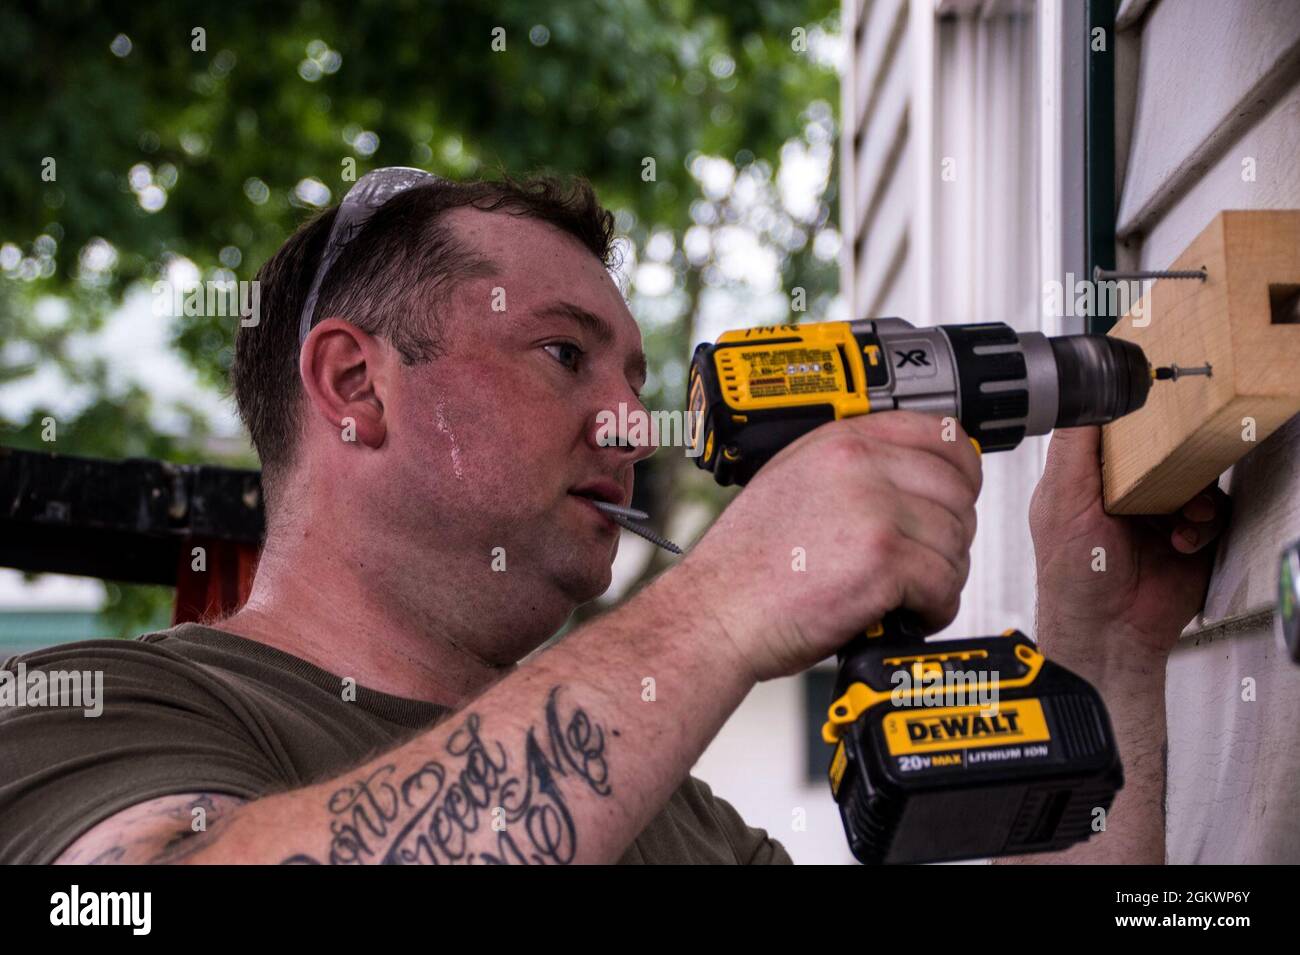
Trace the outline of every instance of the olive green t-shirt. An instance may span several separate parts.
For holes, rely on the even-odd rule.
[[[89,718],[81,708],[0,702],[0,863],[49,863],[90,827],[126,808],[153,798],[184,793],[220,793],[250,800],[337,777],[426,730],[450,712],[444,707],[355,686],[355,699],[344,700],[343,679],[286,652],[210,627],[187,624],[132,640],[95,640],[47,648],[6,660],[0,667],[17,676],[21,661],[30,686],[32,671],[103,671],[102,712]],[[689,776],[621,858],[621,864],[668,863],[765,864],[791,862],[783,847],[760,830],[747,826],[735,809],[695,778]]]

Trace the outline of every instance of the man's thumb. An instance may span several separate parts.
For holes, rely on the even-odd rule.
[[[1045,475],[1050,475],[1053,481],[1061,483],[1063,489],[1072,488],[1075,492],[1096,487],[1100,481],[1100,440],[1101,430],[1098,425],[1072,428],[1059,428],[1054,431],[1049,446],[1045,468]]]

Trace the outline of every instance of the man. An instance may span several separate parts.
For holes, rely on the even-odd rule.
[[[65,708],[0,713],[0,763],[15,769],[0,781],[0,860],[87,862],[789,862],[785,850],[689,775],[690,767],[755,682],[797,673],[824,658],[893,606],[911,606],[937,629],[955,616],[974,530],[981,461],[967,440],[943,441],[938,420],[904,412],[832,423],[804,437],[771,461],[683,560],[621,606],[522,663],[582,604],[607,589],[619,530],[591,501],[630,502],[633,464],[651,450],[598,441],[597,413],[638,402],[646,371],[637,327],[607,271],[613,223],[585,185],[452,183],[378,170],[342,204],[304,227],[262,268],[262,321],[240,332],[233,378],[238,406],[261,456],[269,527],[251,599],[237,614],[210,627],[187,625],[134,642],[96,641],[27,655],[26,666],[104,670],[104,717],[90,721]],[[1055,656],[1099,679],[1123,733],[1154,713],[1161,654],[1205,587],[1206,558],[1175,556],[1166,540],[1140,541],[1077,491],[1096,475],[1096,440],[1080,434],[1058,442],[1035,509],[1041,569],[1040,631]],[[1144,751],[1100,850],[1115,858],[1153,854],[1162,768]],[[1097,539],[1112,547],[1109,585],[1089,578],[1087,559]],[[1118,569],[1160,553],[1158,579]],[[789,554],[804,547],[808,572],[792,573]],[[1213,514],[1204,517],[1201,544],[1214,534]]]

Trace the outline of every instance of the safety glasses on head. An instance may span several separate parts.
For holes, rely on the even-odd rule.
[[[397,195],[413,187],[435,181],[437,177],[425,171],[408,167],[386,167],[368,172],[352,186],[341,203],[332,226],[328,242],[317,269],[300,317],[300,349],[309,334],[321,287],[327,274],[345,247],[380,207]]]

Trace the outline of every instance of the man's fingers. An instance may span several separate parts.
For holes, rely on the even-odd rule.
[[[895,515],[895,523],[904,536],[944,557],[955,570],[960,572],[967,560],[974,529],[952,513],[944,506],[923,498],[914,498]]]
[[[931,548],[907,539],[898,548],[898,562],[909,570],[902,578],[905,582],[902,605],[918,614],[930,630],[937,631],[951,623],[959,609],[962,586],[967,578],[969,570],[968,559],[955,573],[946,558]]]
[[[1212,521],[1216,514],[1218,499],[1227,497],[1219,490],[1217,480],[1207,486],[1197,495],[1185,504],[1181,510],[1181,516],[1190,521],[1200,523]]]
[[[948,458],[922,450],[883,446],[878,453],[891,467],[890,473],[901,475],[889,481],[891,486],[944,508],[968,530],[967,547],[976,532],[976,515],[972,507],[974,498],[968,484],[968,477]]]
[[[1100,442],[1101,430],[1098,425],[1072,428],[1058,428],[1053,431],[1048,450],[1045,471],[1051,475],[1053,486],[1074,491],[1083,496],[1090,489],[1100,487]]]
[[[1170,539],[1172,545],[1178,553],[1195,554],[1217,539],[1226,524],[1230,511],[1230,498],[1218,488],[1216,484],[1208,487],[1186,504],[1174,518]]]
[[[868,440],[886,440],[892,443],[932,453],[950,462],[964,477],[977,494],[982,484],[982,463],[968,436],[957,422],[945,423],[945,419],[917,412],[895,411],[887,414],[871,414],[845,419],[844,425],[855,430]]]

